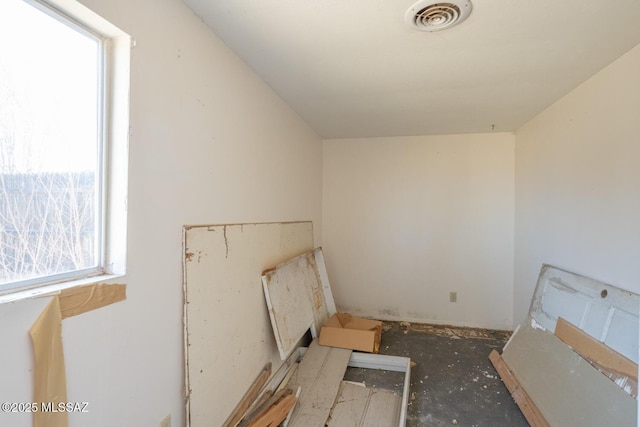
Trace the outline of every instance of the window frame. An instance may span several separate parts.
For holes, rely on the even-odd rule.
[[[22,0],[44,13],[71,28],[95,39],[99,43],[98,72],[99,83],[98,92],[98,130],[97,140],[100,160],[94,183],[99,189],[97,193],[96,226],[97,266],[89,268],[7,283],[0,285],[0,303],[51,293],[66,288],[108,280],[123,276],[126,271],[126,261],[128,157],[129,116],[130,49],[133,45],[131,37],[80,3],[64,0]]]

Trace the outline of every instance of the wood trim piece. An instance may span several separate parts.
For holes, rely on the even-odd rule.
[[[287,372],[285,377],[282,380],[280,384],[275,391],[279,391],[287,387],[290,380],[292,376],[296,373],[299,366],[299,364],[295,363]]]
[[[260,391],[268,379],[271,374],[272,365],[269,361],[264,367],[233,411],[222,427],[235,427],[242,419],[250,406],[258,396]]]
[[[516,403],[529,423],[533,427],[550,427],[545,419],[524,389],[520,384],[515,376],[501,356],[495,349],[490,353],[489,358]]]
[[[277,427],[285,419],[295,404],[297,400],[295,395],[290,394],[281,399],[281,400],[271,407],[263,414],[250,423],[248,427]]]
[[[65,289],[60,292],[59,297],[61,314],[63,319],[77,315],[118,302],[126,299],[126,284],[94,284],[92,285],[82,286]]]
[[[317,247],[314,251],[317,272],[319,280],[322,286],[323,293],[328,314],[329,317],[337,313],[337,311],[330,284],[327,271],[323,253],[321,247]]]
[[[613,374],[617,378],[621,376],[630,378],[635,381],[637,389],[638,373],[638,365],[634,362],[599,341],[564,319],[560,317],[557,321],[555,331],[555,335],[579,354],[586,359],[609,377]]]
[[[256,398],[251,406],[246,410],[242,420],[238,423],[237,427],[246,427],[248,423],[258,416],[261,412],[265,410],[275,402],[271,400],[274,399],[274,391],[268,391],[263,393]],[[270,403],[267,405],[268,401]]]
[[[259,397],[250,406],[246,412],[247,413],[253,412],[255,408],[271,397],[276,391],[278,391],[284,387],[283,383],[292,372],[297,367],[300,356],[299,352],[293,352],[285,362],[280,367],[276,372],[260,390]]]
[[[258,405],[252,410],[250,410],[239,424],[238,427],[245,427],[252,424],[256,420],[264,416],[267,411],[273,406],[279,402],[285,397],[294,393],[291,389],[283,389],[272,394],[265,399]],[[263,395],[263,397],[267,395]]]
[[[291,409],[287,415],[285,419],[281,424],[282,427],[288,427],[288,425],[292,416],[294,408],[295,408],[295,403],[294,405]],[[299,399],[301,394],[302,387],[298,386],[296,392],[295,391],[296,402],[296,404]]]

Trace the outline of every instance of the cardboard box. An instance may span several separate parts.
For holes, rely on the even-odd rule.
[[[321,329],[319,337],[319,345],[344,348],[349,349],[373,353],[378,353],[381,339],[382,326],[382,322],[378,321],[355,317],[347,313],[336,313],[329,319]]]

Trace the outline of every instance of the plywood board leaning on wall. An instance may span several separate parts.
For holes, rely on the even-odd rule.
[[[272,362],[274,371],[282,364],[273,335],[261,285],[260,277],[264,270],[313,248],[313,230],[311,222],[291,222],[286,223],[233,224],[219,225],[185,226],[184,231],[185,361],[185,373],[187,392],[186,425],[194,427],[222,425],[267,361]]]

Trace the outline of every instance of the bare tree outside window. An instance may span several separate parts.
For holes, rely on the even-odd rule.
[[[19,282],[54,279],[59,275],[99,268],[101,260],[101,173],[103,160],[100,119],[101,109],[102,45],[99,38],[72,23],[54,18],[51,13],[20,0],[3,0],[0,4],[0,122],[0,288]]]

